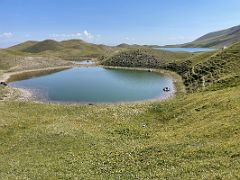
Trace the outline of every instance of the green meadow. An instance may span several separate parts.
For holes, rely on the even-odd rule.
[[[149,102],[133,104],[85,105],[73,105],[38,103],[8,99],[0,101],[0,179],[130,179],[240,179],[240,82],[239,78],[240,72],[240,47],[238,43],[225,50],[212,53],[187,55],[183,59],[182,55],[171,62],[170,58],[166,58],[161,62],[161,55],[156,55],[154,51],[141,52],[137,63],[130,53],[137,53],[131,49],[129,54],[124,51],[115,52],[108,57],[101,57],[99,63],[110,65],[132,66],[127,60],[120,63],[118,57],[130,57],[134,65],[138,67],[143,63],[145,67],[152,67],[152,62],[166,69],[176,71],[181,77],[188,92],[184,93],[179,93],[174,98],[158,102]],[[2,99],[10,89],[2,87],[0,89]],[[13,67],[4,66],[3,74]],[[169,63],[175,63],[174,68],[170,69]],[[177,71],[184,66],[185,72]],[[148,58],[152,61],[145,62],[144,57]],[[185,67],[185,61],[192,62]]]

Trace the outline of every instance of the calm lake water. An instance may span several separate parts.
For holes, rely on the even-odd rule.
[[[204,48],[158,48],[158,49],[167,51],[178,52],[192,52],[190,53],[199,52],[206,52],[213,51],[216,49]]]
[[[174,92],[174,84],[172,79],[154,72],[128,70],[112,69],[107,69],[100,67],[83,67],[75,68],[69,69],[47,75],[25,79],[9,83],[10,87],[15,87],[27,89],[33,92],[35,99],[42,101],[70,102],[89,103],[103,103],[126,102],[147,100],[156,98],[163,99],[171,96]],[[168,87],[172,90],[169,92],[163,92],[163,87]]]

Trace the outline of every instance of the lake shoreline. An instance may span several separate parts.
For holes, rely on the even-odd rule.
[[[3,100],[11,99],[15,96],[18,96],[13,99],[24,101],[29,101],[38,102],[33,99],[33,93],[29,90],[21,88],[15,88],[7,86],[8,90],[8,92],[6,96]],[[9,83],[9,81],[12,77],[13,76],[19,75],[27,73],[40,72],[51,70],[55,70],[66,69],[74,67],[75,66],[57,66],[55,67],[44,68],[34,69],[26,70],[11,72],[4,72],[0,77],[0,82],[4,82]]]
[[[162,75],[170,77],[173,79],[174,86],[173,93],[170,95],[164,98],[156,98],[147,100],[143,100],[130,102],[126,101],[126,102],[104,103],[86,103],[70,102],[72,103],[66,102],[43,101],[42,101],[34,99],[34,96],[32,91],[27,89],[21,88],[9,87],[8,85],[9,92],[6,97],[6,100],[9,99],[13,98],[17,93],[17,97],[15,97],[15,100],[36,102],[37,103],[41,103],[56,104],[79,105],[79,104],[83,105],[90,104],[98,105],[105,104],[135,104],[151,102],[157,102],[170,99],[180,94],[185,94],[185,87],[183,84],[182,79],[179,75],[174,72],[161,69],[147,68],[141,68],[113,66],[106,66],[97,64],[91,65],[78,65],[74,64],[70,66],[60,66],[45,68],[26,70],[19,71],[13,72],[9,72],[3,73],[0,77],[0,81],[9,82],[11,82],[11,78],[15,76],[20,75],[27,73],[39,73],[49,71],[59,70],[70,69],[76,67],[100,67],[108,69],[122,69],[129,70],[144,71],[160,73]]]

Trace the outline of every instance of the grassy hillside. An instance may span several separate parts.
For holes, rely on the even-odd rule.
[[[240,43],[235,44],[229,48],[219,52],[215,54],[205,58],[200,62],[199,62],[193,66],[191,70],[190,70],[186,73],[182,75],[185,81],[185,83],[190,90],[205,89],[213,89],[211,90],[217,89],[221,87],[225,87],[234,86],[240,84],[240,48]]]
[[[39,42],[36,41],[26,41],[26,42],[13,46],[10,48],[8,48],[14,51],[23,51],[28,48],[32,46],[33,46]]]
[[[22,51],[30,53],[40,53],[46,51],[57,51],[61,49],[62,48],[61,44],[56,41],[52,40],[47,40],[37,43],[33,44],[35,45],[30,45],[30,46],[22,50]]]
[[[11,102],[0,102],[0,140],[1,144],[0,151],[0,174],[3,179],[28,178],[32,179],[36,177],[40,179],[55,178],[114,179],[118,178],[125,179],[157,179],[166,178],[173,179],[177,178],[182,179],[238,179],[240,166],[240,107],[240,90],[239,86],[214,92],[196,93],[159,103],[135,105],[126,105],[72,106]]]
[[[223,51],[205,54],[201,53],[174,60],[166,58],[159,62],[164,62],[163,68],[168,68],[180,73],[185,80],[187,87],[194,92],[183,95],[162,102],[118,105],[65,105],[43,104],[30,102],[0,101],[0,178],[5,179],[71,179],[75,178],[80,179],[240,179],[240,89],[239,76],[240,68],[239,63],[240,42]],[[142,50],[135,50],[109,56],[106,62],[117,63],[124,57],[129,57],[129,61],[137,65],[148,62],[145,58],[152,57],[153,62],[157,61],[162,57],[158,51],[158,56]],[[205,80],[204,91],[197,91],[203,88],[203,76]],[[4,89],[0,87],[1,95]],[[130,56],[136,52],[136,56]]]
[[[59,41],[49,40],[44,40],[46,41],[36,42],[30,41],[8,48],[11,50],[15,51],[19,51],[27,53],[31,55],[54,57],[63,59],[68,60],[81,60],[87,58],[94,58],[107,54],[114,52],[121,48],[102,45],[98,45],[85,42],[81,40],[70,40],[58,42]]]
[[[27,53],[25,52],[17,51],[9,49],[1,49],[0,52],[0,72],[1,70],[10,71],[18,71],[32,69],[46,68],[58,66],[63,66],[70,65],[70,63],[68,62],[55,57],[44,57],[32,54]]]
[[[225,46],[230,46],[235,43],[240,41],[240,25],[228,29],[215,32],[209,33],[199,38],[192,42],[184,44],[179,45],[175,45],[175,47],[204,47],[217,48],[221,48]]]

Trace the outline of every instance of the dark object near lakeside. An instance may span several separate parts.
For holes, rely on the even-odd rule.
[[[170,88],[168,87],[166,87],[164,88],[163,89],[164,92],[169,92],[170,90]]]
[[[7,83],[5,82],[0,82],[0,85],[7,86]]]

